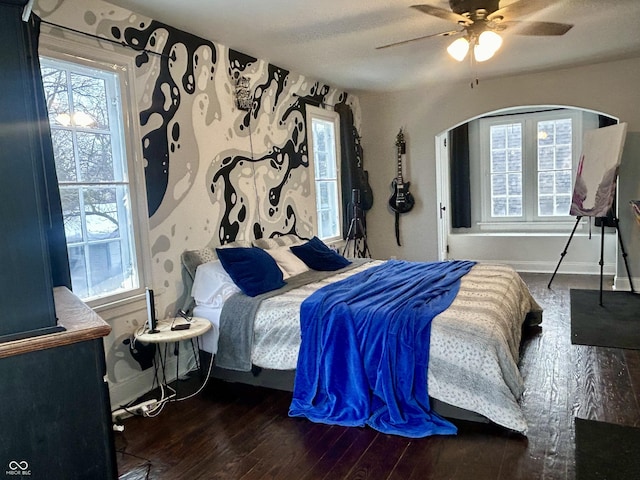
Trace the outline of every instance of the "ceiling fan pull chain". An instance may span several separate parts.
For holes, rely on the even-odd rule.
[[[473,89],[474,87],[474,82],[476,86],[479,83],[477,74],[476,69],[476,64],[473,55],[469,55],[470,69],[470,75],[471,79],[470,84],[470,88]]]

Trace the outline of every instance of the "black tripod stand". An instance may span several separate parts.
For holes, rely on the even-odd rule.
[[[599,305],[603,306],[602,294],[603,290],[603,279],[604,257],[604,246],[605,226],[607,218],[601,218],[601,234],[600,257],[599,263],[600,267],[600,276]],[[635,292],[627,260],[627,256],[619,229],[619,221],[617,217],[613,217],[613,221],[623,258],[630,286],[631,292]],[[570,243],[577,228],[582,216],[578,216],[570,236],[561,255],[560,259],[548,284],[548,288],[551,288],[551,284],[561,264],[563,259],[566,254]]]
[[[346,237],[346,242],[342,253],[343,257],[347,253],[350,243],[353,242],[353,246],[352,257],[371,257],[367,242],[366,233],[363,221],[363,212],[360,203],[360,189],[352,189],[352,217]],[[362,249],[358,251],[359,240],[362,240],[363,244]]]

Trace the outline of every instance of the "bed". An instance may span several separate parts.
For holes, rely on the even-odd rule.
[[[445,417],[491,422],[526,435],[527,423],[519,404],[525,386],[518,369],[519,348],[523,325],[538,325],[542,319],[542,311],[517,273],[510,266],[494,264],[475,264],[459,281],[459,291],[447,309],[432,318],[427,384],[433,410]],[[291,257],[291,249],[305,243],[293,235],[255,242],[255,246],[265,251],[275,260],[287,284],[257,296],[257,301],[243,294],[226,273],[214,248],[184,252],[182,258],[188,279],[193,279],[192,294],[197,302],[192,314],[210,320],[214,327],[204,339],[204,350],[216,358],[213,376],[227,380],[292,390],[300,349],[300,309],[302,302],[321,288],[385,265],[388,261],[360,259],[334,271],[319,272],[295,262]],[[250,321],[238,322],[239,312],[253,310]],[[248,244],[227,244],[232,250],[248,248]]]

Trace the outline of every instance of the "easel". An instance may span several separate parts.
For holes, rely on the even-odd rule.
[[[603,307],[603,278],[604,256],[604,243],[605,229],[607,217],[601,218],[601,234],[600,257],[599,263],[600,267],[599,301],[599,305]],[[619,220],[617,217],[613,217],[613,223],[615,228],[626,270],[631,290],[634,294],[635,292],[628,264],[627,256],[619,229]],[[567,252],[570,243],[577,228],[579,223],[583,217],[581,216],[577,216],[576,222],[568,240],[562,253],[559,261],[548,284],[548,288],[551,288],[551,284]]]
[[[345,256],[349,247],[349,245],[353,240],[353,247],[352,258],[356,258],[361,253],[363,257],[371,257],[367,242],[366,233],[362,219],[362,210],[360,206],[360,189],[352,189],[352,217],[346,237],[347,240],[343,250],[342,255]],[[358,253],[358,240],[363,239],[363,247],[362,251]]]

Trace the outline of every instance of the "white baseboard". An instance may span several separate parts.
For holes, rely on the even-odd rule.
[[[614,289],[620,291],[631,291],[631,286],[627,275],[617,275],[614,279]],[[640,285],[640,278],[636,277],[632,277],[632,281],[635,291],[639,293]]]
[[[547,273],[552,274],[557,266],[558,262],[532,261],[531,262],[519,260],[514,261],[504,260],[493,260],[495,261],[482,260],[482,262],[503,263],[511,265],[519,272],[540,273]],[[558,270],[557,274],[571,274],[600,275],[600,267],[598,263],[575,262],[563,261]],[[604,264],[603,274],[607,276],[613,276],[616,272],[615,264]]]
[[[154,383],[154,367],[142,371],[137,375],[130,377],[124,381],[116,383],[109,383],[109,391],[112,409],[112,411],[135,400],[153,389]],[[176,364],[176,358],[172,356],[167,360],[165,367],[167,376],[167,381],[171,381],[175,380]]]

